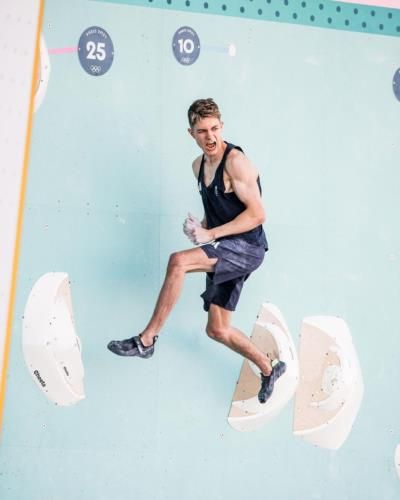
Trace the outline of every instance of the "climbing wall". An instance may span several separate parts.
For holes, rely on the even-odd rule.
[[[398,317],[400,240],[398,222],[400,78],[400,12],[394,2],[374,6],[331,1],[259,0],[237,2],[157,0],[139,1],[74,1],[46,2],[42,31],[40,73],[35,89],[36,99],[17,284],[0,455],[0,495],[3,500],[139,498],[143,500],[277,498],[395,500],[400,493],[394,458],[400,438],[400,404],[391,389],[399,378],[400,322]],[[316,374],[306,370],[306,388],[280,406],[280,413],[252,432],[239,432],[226,421],[243,360],[205,335],[206,318],[199,295],[204,291],[204,275],[187,276],[180,300],[166,324],[151,360],[115,357],[105,348],[109,340],[128,337],[142,330],[151,315],[170,253],[191,247],[181,230],[187,211],[202,217],[201,202],[190,164],[200,152],[187,130],[186,110],[194,99],[212,96],[221,107],[225,139],[241,146],[259,170],[267,216],[266,228],[270,249],[263,265],[246,283],[233,323],[250,336],[262,303],[277,304],[299,355],[300,371],[304,360],[327,372],[321,383],[328,393],[327,381],[355,381],[360,389],[354,422],[344,438],[328,447],[298,437],[306,427],[303,411],[326,423],[334,410],[308,390],[307,382]],[[39,280],[45,276],[61,276],[70,293],[68,324],[72,363],[82,363],[84,396],[58,405],[44,392],[45,374],[27,364],[24,340],[35,325],[25,315]],[[52,336],[58,288],[47,299],[46,346],[53,345],[61,383],[68,382],[69,365],[61,354],[59,330]],[[355,359],[357,371],[345,379],[323,359],[326,349],[333,364]],[[326,328],[321,317],[340,318],[344,341]],[[320,417],[328,407],[329,418]],[[349,385],[340,386],[344,395]]]

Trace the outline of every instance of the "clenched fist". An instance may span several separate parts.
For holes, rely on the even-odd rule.
[[[196,245],[207,243],[213,240],[212,235],[211,237],[210,231],[202,227],[200,221],[196,217],[189,213],[183,224],[183,230],[184,234],[188,237],[191,242]]]

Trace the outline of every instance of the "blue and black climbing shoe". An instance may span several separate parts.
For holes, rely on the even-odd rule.
[[[115,340],[110,342],[107,347],[112,352],[118,355],[123,356],[136,356],[142,358],[147,359],[153,356],[154,352],[154,346],[159,336],[154,337],[153,344],[150,346],[144,346],[141,340],[140,334],[131,338],[120,341]]]
[[[278,378],[285,373],[286,369],[286,364],[282,361],[275,359],[272,363],[272,373],[268,376],[261,374],[261,388],[258,394],[258,398],[260,403],[265,403],[271,397],[274,387],[274,385]]]

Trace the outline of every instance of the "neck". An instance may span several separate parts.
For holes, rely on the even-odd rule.
[[[204,155],[205,157],[206,162],[212,167],[214,167],[218,165],[221,161],[227,146],[226,142],[222,142],[221,148],[214,154],[210,155],[205,153]]]

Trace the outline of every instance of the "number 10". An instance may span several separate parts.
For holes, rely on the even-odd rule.
[[[178,40],[180,53],[184,53],[189,54],[193,52],[195,47],[194,44],[194,42],[190,39],[180,39]]]

